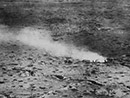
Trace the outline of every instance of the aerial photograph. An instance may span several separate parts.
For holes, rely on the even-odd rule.
[[[130,98],[130,0],[0,0],[0,98]]]

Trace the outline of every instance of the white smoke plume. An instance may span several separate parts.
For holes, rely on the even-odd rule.
[[[14,35],[7,29],[9,28],[3,25],[0,25],[0,42],[5,41],[9,41],[13,39],[14,39]]]
[[[44,30],[40,30],[35,28],[29,27],[25,27],[27,28],[24,28],[17,32],[17,35],[9,32],[8,30],[2,30],[1,28],[0,33],[0,41],[3,40],[16,40],[16,41],[18,40],[23,43],[27,45],[35,47],[39,49],[42,49],[47,52],[51,54],[51,55],[58,56],[66,56],[71,57],[75,59],[77,59],[84,60],[84,59],[92,61],[99,60],[97,61],[103,62],[106,58],[102,56],[97,53],[92,52],[90,51],[86,51],[82,49],[80,49],[72,45],[69,45],[65,43],[58,42],[53,41],[50,35],[50,31]]]

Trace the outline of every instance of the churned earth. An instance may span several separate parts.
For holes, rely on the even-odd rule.
[[[46,52],[44,51],[31,46],[24,45],[23,43],[16,41],[18,42],[9,41],[11,42],[2,42],[0,46],[0,98],[129,98],[130,96],[130,78],[129,59],[128,60],[126,56],[121,56],[123,57],[119,59],[111,59],[111,58],[104,62],[91,62],[88,60],[82,60],[74,59],[70,57],[60,57],[52,56]],[[128,62],[125,66],[123,63],[122,64],[123,59]]]
[[[44,3],[43,0],[1,0],[0,3],[0,98],[130,98],[130,37],[129,33],[130,29],[130,20],[129,13],[130,5],[128,0],[84,0],[87,2],[69,3]],[[94,54],[92,57],[95,61],[86,60],[90,57],[84,50],[80,51],[75,47],[84,47],[89,50],[99,53],[107,57],[104,62],[100,62],[94,58],[99,55]],[[31,27],[42,27],[43,31],[46,32],[42,38],[40,34],[43,32]],[[70,56],[67,54],[66,49],[72,55]],[[68,44],[76,46],[70,48]],[[83,57],[88,57],[85,59],[79,59]],[[51,52],[57,55],[51,55],[50,52]],[[48,36],[48,30],[51,32]],[[73,52],[70,52],[71,48],[72,48]]]

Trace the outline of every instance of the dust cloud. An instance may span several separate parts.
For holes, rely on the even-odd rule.
[[[18,33],[13,33],[13,32],[7,29],[7,27],[1,26],[0,27],[0,41],[8,41],[12,40],[15,41],[19,41],[23,43],[24,44],[35,47],[39,49],[41,49],[51,54],[51,55],[58,56],[64,56],[71,57],[75,59],[77,59],[84,60],[84,59],[92,61],[98,61],[103,62],[106,58],[102,56],[97,53],[96,53],[86,50],[73,46],[75,45],[70,45],[62,42],[54,41],[53,42],[51,35],[50,37],[51,32],[46,30],[34,28],[32,27],[26,27],[22,29],[19,31],[16,32]]]

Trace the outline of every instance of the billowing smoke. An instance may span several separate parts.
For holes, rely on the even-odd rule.
[[[5,41],[9,41],[13,39],[14,39],[14,35],[10,32],[9,33],[8,27],[4,26],[5,25],[0,25],[0,42]]]
[[[23,43],[27,45],[35,47],[39,49],[42,49],[47,52],[51,54],[51,55],[58,56],[66,56],[71,57],[75,59],[79,59],[82,60],[84,59],[93,61],[97,60],[102,62],[103,61],[105,60],[105,57],[101,56],[98,54],[93,52],[87,51],[83,49],[76,47],[75,46],[64,43],[63,42],[53,41],[51,35],[50,37],[51,32],[50,31],[38,29],[30,27],[25,27],[27,28],[24,28],[17,32],[17,34],[11,33],[7,30],[5,30],[1,29],[0,32],[0,40],[7,40],[5,39],[12,40],[16,40],[16,41],[18,40]]]

